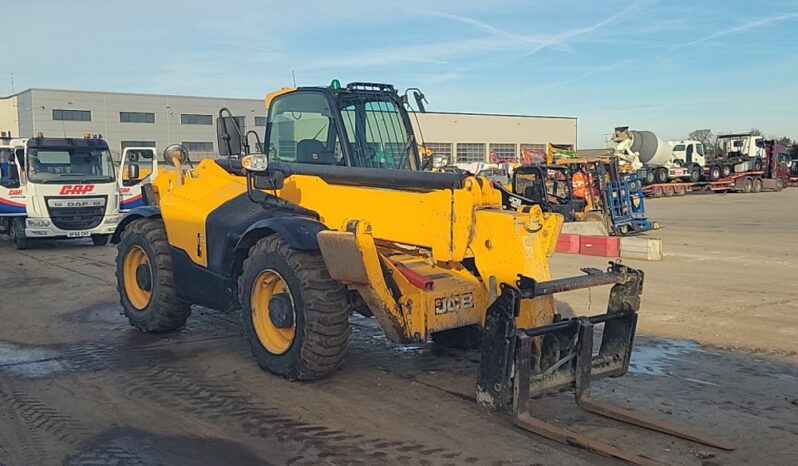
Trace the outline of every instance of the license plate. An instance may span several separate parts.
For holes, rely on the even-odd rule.
[[[71,238],[82,237],[86,237],[90,236],[90,232],[86,231],[70,231],[72,232],[67,232],[67,237]]]

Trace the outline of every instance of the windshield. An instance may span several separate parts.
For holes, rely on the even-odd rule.
[[[685,149],[685,145],[681,144],[677,145],[676,145],[673,150],[675,152],[683,152]]]
[[[49,149],[28,149],[28,181],[39,183],[72,183],[95,182],[111,182],[115,180],[113,164],[110,152],[106,149],[75,148]]]
[[[360,95],[348,102],[343,100],[341,114],[353,158],[352,162],[353,166],[372,168],[387,168],[407,170],[416,169],[414,153],[415,142],[412,135],[408,133],[401,111],[393,101],[387,100],[367,100]]]

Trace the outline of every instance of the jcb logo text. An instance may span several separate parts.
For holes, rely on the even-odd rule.
[[[473,297],[472,293],[467,293],[465,294],[457,295],[449,297],[435,299],[435,314],[439,315],[450,312],[455,312],[464,309],[469,309],[474,307]]]

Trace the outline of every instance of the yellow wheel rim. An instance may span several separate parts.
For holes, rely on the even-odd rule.
[[[128,249],[124,257],[123,264],[123,273],[125,292],[131,305],[136,309],[140,311],[145,309],[148,305],[151,299],[152,293],[152,268],[148,257],[145,251],[139,245],[134,245]],[[137,273],[140,266],[146,266],[149,276],[149,286],[141,283],[137,277]]]
[[[253,285],[251,295],[251,303],[252,321],[259,340],[264,347],[272,354],[283,354],[290,348],[296,333],[296,314],[293,297],[283,277],[274,270],[264,270],[256,278]],[[291,327],[283,328],[277,327],[272,320],[269,311],[270,299],[281,293],[286,293],[290,299],[293,315]]]

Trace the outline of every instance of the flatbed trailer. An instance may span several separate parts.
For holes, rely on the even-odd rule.
[[[708,192],[739,192],[746,193],[759,192],[764,190],[779,191],[785,186],[782,180],[778,178],[765,178],[765,171],[749,171],[738,173],[733,173],[729,176],[715,181],[684,182],[666,183],[657,183],[643,186],[645,196],[655,198],[664,197],[682,196],[689,192],[695,193]],[[798,184],[798,177],[794,178]]]

